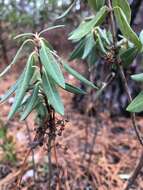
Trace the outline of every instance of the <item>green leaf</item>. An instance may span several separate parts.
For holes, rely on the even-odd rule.
[[[16,90],[19,84],[19,80],[17,80],[15,84],[12,85],[2,97],[0,100],[0,104],[6,101]]]
[[[64,77],[61,70],[59,65],[54,57],[51,52],[49,48],[48,49],[42,40],[39,42],[41,42],[40,57],[40,59],[46,71],[48,76],[49,76],[60,86],[64,88],[65,88],[65,82]]]
[[[132,79],[138,82],[142,82],[143,80],[143,73],[139,73],[141,74],[136,74],[131,76]]]
[[[141,50],[142,46],[142,45],[138,37],[134,31],[133,31],[128,22],[124,13],[120,7],[115,7],[114,10],[115,16],[120,29],[124,36],[125,37],[130,41],[140,50]]]
[[[52,51],[54,51],[54,48],[52,46],[45,38],[41,37],[41,39],[44,43],[46,47],[47,48],[48,48]]]
[[[122,53],[121,53],[120,57],[124,64],[124,67],[126,67],[131,64],[132,64],[133,61],[137,55],[138,51],[139,50],[135,47],[131,48],[130,48],[126,50]]]
[[[25,120],[32,111],[34,108],[36,101],[38,97],[39,88],[39,84],[38,82],[35,86],[35,87],[32,94],[29,99],[27,105],[26,103],[26,107],[24,111],[21,116],[21,120],[20,118],[21,121]]]
[[[84,52],[82,58],[83,59],[87,58],[87,56],[88,56],[95,45],[95,41],[93,35],[94,34],[91,34],[87,36],[86,39],[85,43]]]
[[[46,115],[47,117],[48,112],[45,106],[42,102],[38,102],[40,103],[36,105],[35,109],[37,113],[37,118],[35,119],[41,119],[43,123],[43,119],[45,119]]]
[[[98,32],[102,40],[104,40],[104,42],[108,45],[110,45],[111,44],[110,39],[108,35],[108,32],[104,29],[99,28],[101,27],[97,27],[97,29],[96,29]]]
[[[99,11],[101,7],[103,7],[105,4],[105,0],[88,0],[88,3],[95,11]]]
[[[141,91],[129,105],[127,108],[127,111],[132,112],[138,113],[142,111],[143,111],[143,91]]]
[[[27,64],[25,69],[25,73],[24,74],[23,79],[19,85],[17,90],[16,93],[16,94],[13,105],[12,106],[11,110],[8,116],[8,119],[11,119],[15,113],[22,102],[23,99],[27,90],[31,79],[34,72],[34,68],[32,67],[34,64],[34,56],[35,52],[34,52],[32,53],[31,53],[28,59]]]
[[[39,33],[39,36],[48,31],[56,29],[66,27],[63,25],[58,25],[54,26],[47,28],[43,30]]]
[[[0,73],[0,77],[1,77],[11,69],[11,68],[17,61],[24,46],[29,42],[31,42],[31,40],[29,39],[23,42],[23,43],[17,52],[12,62],[5,68],[3,72]]]
[[[71,10],[75,4],[77,0],[73,0],[71,4],[68,8],[62,15],[57,18],[57,20],[60,19],[64,18]]]
[[[76,30],[72,32],[69,38],[69,40],[77,41],[84,37],[85,36],[90,32],[91,32],[94,27],[99,25],[102,24],[108,12],[108,10],[107,6],[105,6],[101,8],[99,12],[97,12],[96,16],[90,21],[88,21],[84,23],[81,24]]]
[[[65,88],[66,91],[76,94],[80,94],[84,95],[87,93],[85,91],[81,89],[70,84],[66,83]]]
[[[130,6],[128,0],[112,0],[113,7],[117,7],[117,6],[121,8],[125,15],[128,21],[129,24],[131,20],[131,11]]]
[[[97,88],[92,82],[88,80],[76,71],[68,65],[67,64],[63,64],[65,70],[72,75],[77,79],[89,86],[93,88],[96,88],[97,90]]]
[[[24,34],[20,34],[14,37],[14,39],[22,38],[25,37],[23,38],[27,37],[31,37],[35,35],[32,33],[22,33]]]
[[[87,58],[87,62],[90,69],[99,61],[99,56],[97,52],[98,51],[96,46],[99,44],[97,43],[96,45],[92,50]]]
[[[52,80],[52,79],[49,78],[45,70],[43,70],[43,88],[45,92],[50,105],[52,105],[52,106],[55,110],[57,112],[62,115],[64,115],[64,107],[59,94],[55,84]]]
[[[102,40],[99,34],[97,34],[97,40],[99,41],[97,41],[99,45],[99,48],[103,54],[107,54],[107,52],[105,48],[104,47],[103,41]]]
[[[6,101],[17,89],[19,85],[23,79],[24,74],[25,70],[24,70],[20,77],[19,76],[19,80],[18,78],[17,80],[6,92],[0,100],[0,104]]]
[[[69,59],[69,61],[71,61],[78,58],[81,58],[83,54],[84,50],[85,43],[85,39],[80,39],[82,40],[78,43],[73,51],[74,52],[71,52]]]

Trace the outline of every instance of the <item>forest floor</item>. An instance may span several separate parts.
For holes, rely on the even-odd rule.
[[[71,95],[60,92],[64,100],[66,113],[65,118],[69,120],[65,127],[62,136],[58,136],[55,143],[56,145],[56,158],[53,150],[52,152],[52,166],[53,170],[52,185],[52,190],[122,190],[126,182],[129,178],[136,165],[141,153],[141,148],[138,142],[129,118],[119,117],[110,118],[109,113],[101,113],[95,118],[80,114],[72,105],[72,95]],[[18,115],[11,121],[9,121],[5,127],[8,127],[7,139],[10,139],[9,146],[12,144],[12,148],[7,151],[1,148],[0,155],[0,190],[16,190],[15,186],[15,182],[20,175],[23,162],[28,151],[29,137],[25,123],[19,122],[19,116]],[[34,153],[36,174],[32,167],[32,157],[31,155],[27,158],[20,189],[25,190],[48,190],[48,169],[47,152],[44,147],[40,147],[33,151]],[[1,80],[0,95],[3,95],[5,91],[14,82],[17,77],[17,71],[14,71]],[[0,113],[2,120],[6,123],[8,111],[14,98],[10,98],[5,104],[0,105]],[[143,173],[141,172],[132,189],[137,190],[143,190]],[[30,131],[31,139],[35,131],[34,130],[33,114],[27,120]],[[7,152],[10,156],[16,153],[16,159],[10,160],[5,158]],[[143,127],[143,119],[138,116],[138,124]],[[0,144],[5,143],[0,132]],[[66,78],[71,80],[75,83],[74,79],[68,74]],[[32,180],[35,173],[36,175],[36,181]]]

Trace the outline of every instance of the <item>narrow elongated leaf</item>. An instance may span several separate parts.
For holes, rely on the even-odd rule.
[[[18,86],[19,82],[18,84],[18,80],[15,84],[10,87],[10,89],[8,89],[8,91],[4,94],[0,100],[0,104],[7,100],[16,90]]]
[[[63,25],[55,25],[57,26],[53,26],[45,29],[40,32],[39,35],[40,35],[48,31],[56,29],[66,27]]]
[[[62,15],[57,18],[58,19],[62,19],[63,18],[71,11],[77,0],[73,0],[71,4],[68,8]]]
[[[94,66],[98,61],[100,58],[99,57],[99,53],[97,52],[99,52],[97,48],[98,43],[96,42],[95,48],[94,46],[92,50],[90,53],[87,58],[87,62],[90,69],[93,67],[94,67]]]
[[[82,58],[83,59],[85,59],[89,54],[95,45],[95,41],[93,35],[94,34],[91,34],[87,36],[85,43],[84,52]]]
[[[52,51],[54,51],[54,48],[52,46],[45,38],[41,37],[41,39],[44,43],[46,47],[50,49]]]
[[[23,73],[24,74],[23,72],[21,76],[15,83],[15,84],[12,85],[7,91],[1,99],[0,102],[0,104],[4,102],[15,92],[18,87],[18,86],[20,83],[23,77]]]
[[[101,7],[103,7],[105,3],[105,0],[88,0],[88,4],[96,11],[99,11]]]
[[[34,72],[34,68],[32,67],[34,63],[34,54],[36,53],[33,53],[29,56],[25,70],[25,72],[23,78],[23,79],[19,85],[17,90],[16,93],[16,94],[13,105],[12,106],[11,110],[8,116],[8,119],[11,119],[15,113],[22,102],[23,99],[25,95],[26,91],[28,88],[30,82],[30,78],[31,79]]]
[[[135,98],[127,108],[127,111],[131,112],[135,112],[138,113],[142,111],[143,111],[143,91],[141,91]]]
[[[97,12],[96,16],[90,21],[88,21],[84,23],[81,24],[76,30],[72,32],[69,38],[69,40],[77,41],[79,40],[89,33],[94,27],[99,25],[102,24],[108,12],[108,10],[107,6],[105,6],[101,8],[99,12]]]
[[[140,50],[141,50],[142,46],[142,45],[138,37],[134,31],[133,31],[128,22],[124,13],[120,7],[115,7],[114,10],[116,19],[120,29],[124,36],[130,41]]]
[[[104,49],[104,45],[101,38],[99,34],[97,34],[98,43],[101,51],[102,53],[107,54],[107,52],[105,48]]]
[[[69,59],[69,61],[71,61],[78,58],[81,58],[83,54],[84,50],[85,43],[85,39],[80,39],[82,40],[78,43],[73,51],[74,52],[71,52]]]
[[[124,67],[126,67],[131,64],[132,64],[133,61],[137,55],[138,51],[139,50],[135,47],[131,48],[130,48],[125,51],[122,53],[121,53],[120,57],[124,64]]]
[[[121,8],[124,13],[125,14],[129,24],[131,20],[131,11],[130,6],[128,0],[112,0],[113,7],[117,7],[117,6]]]
[[[72,75],[77,79],[89,86],[93,88],[97,88],[92,82],[88,80],[76,71],[68,65],[67,64],[63,64],[65,70]]]
[[[131,76],[132,79],[138,82],[142,82],[143,80],[143,73],[139,73],[141,74],[136,74]]]
[[[48,75],[49,76],[60,86],[64,88],[65,88],[65,82],[64,77],[63,75],[60,67],[56,60],[50,51],[50,49],[46,47],[43,41],[41,40],[40,58],[41,61]]]
[[[84,95],[87,93],[85,91],[81,89],[70,84],[66,83],[65,88],[66,91],[76,94],[80,94]]]
[[[24,111],[21,116],[21,120],[20,118],[21,121],[26,119],[30,113],[31,113],[34,108],[35,103],[38,97],[39,85],[39,83],[37,83],[33,91],[32,95],[31,95],[27,105]]]
[[[46,105],[43,105],[40,101],[38,105],[37,103],[37,107],[36,105],[35,109],[37,113],[37,119],[43,120],[43,118],[44,120],[47,114],[47,110],[45,106]]]
[[[11,68],[17,61],[24,46],[29,42],[31,42],[31,40],[29,39],[23,42],[23,43],[17,52],[13,60],[5,69],[3,69],[5,70],[0,73],[0,77],[1,77],[11,69]]]
[[[101,38],[101,39],[105,41],[107,45],[110,45],[111,43],[109,38],[108,35],[107,31],[104,29],[99,28],[101,27],[97,27],[97,30]]]
[[[22,38],[25,37],[23,38],[27,37],[30,37],[35,35],[32,33],[22,33],[24,34],[20,34],[14,37],[14,39]]]
[[[52,106],[55,110],[58,113],[62,115],[64,115],[64,107],[59,94],[55,84],[48,76],[45,70],[43,72],[43,88],[46,94],[50,105],[52,105]]]

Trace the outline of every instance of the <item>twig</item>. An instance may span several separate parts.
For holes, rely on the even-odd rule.
[[[108,5],[108,6],[110,10],[110,19],[111,23],[110,21],[111,26],[111,30],[113,37],[113,45],[115,50],[116,48],[117,41],[116,32],[116,26],[113,12],[111,0],[109,0],[107,1]]]
[[[89,171],[90,169],[90,168],[92,157],[95,144],[97,135],[99,130],[100,126],[98,122],[100,122],[98,120],[98,116],[95,118],[97,118],[96,123],[96,127],[94,132],[94,136],[92,142],[89,154],[90,156],[88,160],[88,167],[87,167]]]
[[[132,175],[128,181],[124,189],[125,190],[129,190],[130,188],[131,187],[138,176],[143,166],[143,151],[142,151],[140,159]]]
[[[81,158],[82,163],[83,161],[83,166],[84,164],[85,159],[86,161],[86,156],[88,151],[86,150],[88,150],[88,146],[89,134],[89,118],[87,118],[85,128],[85,143],[84,147],[83,156]]]
[[[116,31],[116,27],[115,22],[112,6],[111,0],[108,0],[108,5],[111,11],[110,12],[110,21],[113,38],[113,42],[115,57],[115,61],[117,65],[120,72],[120,73],[122,80],[123,85],[125,89],[126,94],[127,94],[129,104],[131,101],[132,103],[132,99],[128,85],[127,80],[125,76],[124,70],[122,64],[122,62],[118,59],[116,55],[117,51],[116,46],[117,42]],[[143,154],[142,152],[140,160],[132,175],[133,176],[129,179],[125,188],[125,190],[129,190],[129,189],[132,185],[136,179],[143,165]],[[136,133],[138,139],[141,145],[143,146],[143,141],[142,137],[140,133],[140,131],[137,124],[136,123],[136,117],[135,113],[132,113],[131,116],[132,124]]]
[[[130,92],[127,82],[127,79],[126,79],[122,64],[120,63],[118,63],[118,66],[122,80],[123,86],[124,84],[125,91],[127,95],[128,99],[129,104],[130,103],[132,102],[132,98]],[[143,139],[140,133],[140,131],[136,122],[136,118],[135,113],[131,113],[131,117],[133,126],[136,133],[138,139],[141,145],[143,146]]]
[[[48,138],[47,148],[48,150],[48,160],[49,172],[48,189],[49,190],[51,190],[51,186],[52,172],[52,166],[51,153],[52,143],[55,137],[55,110],[49,105],[47,96],[45,95],[47,94],[43,94],[46,107],[48,115],[47,116],[46,122],[44,123],[44,127],[46,130],[49,129]],[[43,67],[41,61],[40,56],[39,56],[38,57],[39,64],[41,79],[43,75]],[[36,50],[38,54],[39,55],[39,54],[40,47],[38,42],[36,49]],[[37,41],[39,41],[38,37],[37,36]]]
[[[48,185],[48,189],[51,190],[51,186],[52,172],[52,167],[51,154],[51,149],[52,139],[53,138],[49,137],[48,142],[48,162],[49,174]]]
[[[60,171],[58,164],[57,152],[56,147],[55,140],[54,143],[54,153],[56,164],[57,170]],[[58,179],[59,189],[61,189],[61,185],[60,176],[58,174]]]
[[[35,185],[36,183],[36,172],[37,174],[36,169],[35,160],[34,149],[31,150],[32,156],[32,163],[34,172],[33,176],[34,182]],[[28,135],[29,141],[30,146],[32,143],[32,138],[31,138],[29,125],[26,119],[25,122],[25,123]]]
[[[27,160],[31,152],[31,149],[29,149],[24,159],[21,170],[19,180],[18,178],[15,190],[17,190],[20,186],[22,180],[23,174],[24,174],[27,162]]]

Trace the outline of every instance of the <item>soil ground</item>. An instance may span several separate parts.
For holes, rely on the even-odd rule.
[[[141,149],[133,129],[129,118],[120,117],[110,118],[109,113],[99,113],[95,118],[80,114],[77,109],[73,109],[72,102],[72,95],[61,91],[65,106],[65,119],[69,120],[65,127],[62,136],[58,136],[55,143],[56,145],[56,158],[53,150],[52,152],[53,173],[52,182],[52,189],[55,190],[61,189],[66,190],[123,190],[123,188],[135,167],[140,156]],[[0,189],[3,190],[15,190],[15,182],[18,176],[20,176],[21,169],[23,162],[28,150],[29,138],[25,123],[19,122],[19,116],[17,115],[14,119],[7,124],[8,130],[7,136],[12,139],[14,150],[16,152],[17,160],[15,164],[14,164],[9,161],[4,159],[5,152],[1,149],[0,156],[1,163],[0,166]],[[48,169],[47,152],[45,147],[39,147],[34,151],[36,174],[37,181],[35,183],[33,179],[32,158],[31,154],[27,159],[20,190],[48,190]],[[13,84],[21,69],[17,68],[7,75],[1,82],[0,95],[3,95],[6,90]],[[7,120],[7,115],[14,98],[10,98],[5,104],[0,105],[0,114],[5,124]],[[143,190],[143,173],[141,172],[132,189],[137,190]],[[28,118],[27,122],[30,129],[31,137],[33,137],[34,129],[33,114]],[[66,79],[78,84],[70,75],[66,75]],[[141,129],[143,125],[143,119],[139,117],[137,119]],[[76,69],[78,63],[74,62],[73,65]]]

